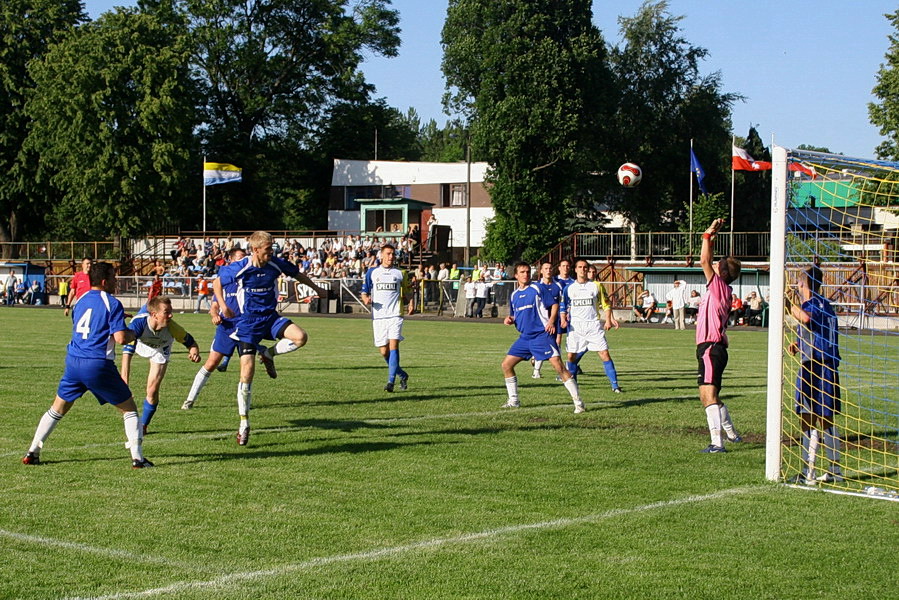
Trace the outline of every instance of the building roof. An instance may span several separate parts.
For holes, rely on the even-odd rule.
[[[451,163],[382,161],[373,161],[334,159],[334,165],[331,186],[361,186],[463,183],[468,182],[467,162]],[[484,162],[471,162],[470,182],[482,183],[489,165]]]

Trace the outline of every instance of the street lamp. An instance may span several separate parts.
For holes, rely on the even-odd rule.
[[[470,266],[470,253],[471,245],[470,240],[471,230],[470,226],[471,222],[471,152],[470,133],[466,131],[466,161],[467,165],[466,188],[466,243],[464,257],[465,266]]]

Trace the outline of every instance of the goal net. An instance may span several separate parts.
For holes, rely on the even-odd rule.
[[[839,492],[899,500],[899,249],[899,163],[862,159],[775,147],[772,178],[771,272],[768,359],[768,413],[766,474],[768,479]]]

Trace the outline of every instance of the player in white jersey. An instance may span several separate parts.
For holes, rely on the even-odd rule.
[[[616,370],[608,349],[605,331],[613,328],[617,329],[619,325],[613,314],[611,304],[601,283],[587,280],[589,265],[585,259],[576,259],[575,264],[576,280],[567,286],[563,292],[560,311],[562,327],[568,326],[567,343],[568,369],[572,376],[576,376],[577,370],[576,357],[588,351],[597,351],[602,361],[605,371],[615,393],[621,393]],[[600,320],[600,309],[604,313],[605,325]]]
[[[400,366],[399,344],[404,339],[402,335],[404,299],[409,296],[410,291],[407,273],[395,266],[395,250],[392,245],[386,244],[380,250],[380,265],[370,268],[366,273],[362,288],[362,300],[371,310],[375,344],[388,365],[388,379],[384,389],[388,392],[393,392],[397,376],[399,376],[400,389],[405,390],[408,385],[408,374]]]
[[[173,320],[171,300],[165,296],[156,296],[147,303],[146,307],[133,317],[129,326],[136,336],[136,342],[124,346],[122,354],[121,376],[127,385],[129,383],[132,357],[135,353],[144,358],[149,359],[150,366],[147,378],[146,393],[141,416],[141,426],[145,435],[158,406],[161,384],[165,376],[173,344],[176,340],[188,349],[188,359],[195,363],[201,361],[198,346],[193,337],[179,324]]]

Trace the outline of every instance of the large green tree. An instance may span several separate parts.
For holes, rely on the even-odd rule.
[[[30,119],[25,112],[25,104],[34,89],[34,82],[28,70],[29,63],[42,57],[52,43],[59,40],[85,18],[80,0],[4,0],[0,5],[0,242],[16,241],[32,232],[43,229],[43,215],[54,200],[53,193],[36,184],[37,157],[24,148]]]
[[[37,87],[26,108],[33,123],[26,145],[40,155],[39,182],[59,190],[62,197],[51,212],[55,233],[77,239],[143,234],[174,215],[191,195],[187,186],[195,123],[195,95],[188,64],[189,48],[185,25],[131,9],[119,9],[79,28],[32,65],[30,71]]]
[[[613,97],[604,44],[599,30],[593,25],[590,0],[450,0],[442,37],[444,57],[442,66],[449,90],[445,100],[448,109],[460,113],[471,125],[472,142],[491,167],[488,177],[496,217],[488,224],[485,253],[492,258],[508,261],[513,258],[536,260],[565,234],[566,216],[571,212],[592,166],[593,153],[586,150],[595,148]]]
[[[885,15],[892,25],[895,32],[889,36],[890,46],[885,56],[886,63],[882,64],[877,76],[877,82],[872,92],[881,101],[868,104],[870,121],[879,128],[879,133],[886,138],[876,149],[877,155],[881,158],[899,160],[899,8],[894,13]]]
[[[244,183],[210,190],[221,226],[250,223],[271,227],[280,226],[284,199],[297,194],[302,184],[293,176],[281,178],[276,173],[295,168],[296,162],[312,144],[333,106],[343,103],[366,103],[372,90],[358,69],[365,53],[395,56],[399,43],[398,13],[389,9],[389,0],[250,0],[179,0],[178,4],[188,15],[194,43],[193,67],[202,87],[203,126],[200,131],[204,151],[210,159],[236,164],[244,169]]]
[[[700,63],[708,54],[705,49],[693,45],[681,34],[680,23],[683,17],[670,15],[666,1],[652,2],[646,1],[634,17],[620,17],[622,44],[611,51],[611,59],[620,92],[614,127],[619,132],[616,152],[608,154],[601,166],[603,171],[614,173],[620,163],[627,161],[638,163],[643,169],[644,177],[638,189],[619,190],[608,197],[611,207],[620,210],[642,230],[672,229],[686,218],[683,208],[689,192],[686,176],[689,172],[690,139],[707,175],[705,182],[708,193],[723,192],[727,183],[727,171],[717,157],[730,156],[730,110],[739,95],[722,92],[720,73],[701,75]]]

